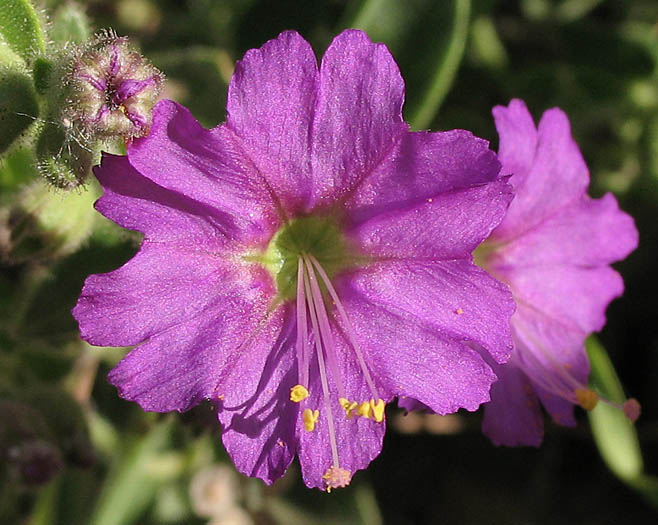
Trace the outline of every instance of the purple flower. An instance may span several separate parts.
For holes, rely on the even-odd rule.
[[[638,234],[631,217],[620,210],[614,197],[608,193],[600,199],[592,199],[585,194],[589,183],[588,171],[577,145],[571,137],[569,122],[564,112],[557,108],[546,111],[536,127],[523,101],[514,99],[507,107],[496,106],[493,111],[500,139],[499,158],[503,165],[502,174],[512,174],[510,181],[515,189],[515,197],[504,220],[475,254],[479,264],[509,286],[518,306],[512,320],[515,348],[510,362],[503,366],[492,364],[500,380],[491,389],[492,401],[485,406],[483,430],[497,445],[540,445],[543,434],[543,418],[539,404],[539,400],[557,423],[570,426],[575,425],[573,406],[577,404],[587,409],[593,409],[600,397],[587,386],[589,363],[584,346],[585,338],[605,325],[605,310],[610,301],[623,293],[623,280],[609,265],[624,258],[637,246]],[[622,407],[631,419],[636,418],[639,406],[635,400],[630,400]]]
[[[495,374],[468,342],[482,344],[497,363],[507,361],[512,345],[509,321],[515,305],[509,291],[473,263],[471,253],[502,219],[512,195],[508,183],[497,179],[500,165],[486,143],[465,131],[411,133],[401,117],[404,87],[397,65],[384,45],[371,43],[364,33],[351,30],[336,37],[318,68],[311,46],[295,32],[286,32],[238,61],[228,94],[227,122],[207,132],[185,108],[166,100],[156,106],[151,134],[130,145],[127,158],[107,155],[95,173],[106,191],[95,207],[119,225],[145,233],[140,252],[120,270],[88,278],[74,312],[84,339],[95,345],[124,346],[138,344],[108,376],[123,397],[151,411],[186,410],[207,398],[215,402],[226,448],[241,472],[273,483],[298,455],[306,485],[328,490],[345,485],[380,452],[385,428],[384,405],[395,397],[413,396],[440,414],[475,408],[487,400]]]
[[[146,134],[151,123],[151,114],[158,95],[163,78],[162,74],[129,45],[127,37],[119,38],[112,32],[102,32],[97,37],[74,52],[68,82],[70,86],[69,100],[63,116],[76,125],[85,134],[96,138],[137,137]]]

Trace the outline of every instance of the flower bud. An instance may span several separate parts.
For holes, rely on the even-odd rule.
[[[127,38],[118,36],[112,32],[108,31],[100,33],[88,43],[81,46],[73,52],[67,82],[67,106],[63,113],[63,121],[68,119],[83,135],[92,139],[108,139],[121,138],[125,140],[145,135],[148,131],[152,121],[152,110],[157,98],[163,78],[162,74],[129,45]]]

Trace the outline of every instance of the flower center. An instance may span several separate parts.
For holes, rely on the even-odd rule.
[[[357,263],[358,258],[339,228],[336,220],[330,216],[311,216],[295,219],[284,226],[273,236],[264,255],[255,258],[272,274],[275,281],[278,293],[278,299],[285,301],[293,299],[297,296],[298,260],[304,254],[314,256],[330,278],[340,271]]]
[[[385,403],[380,397],[344,307],[331,281],[338,272],[364,261],[351,247],[332,217],[300,217],[285,225],[271,240],[265,253],[254,259],[263,264],[273,276],[277,287],[278,299],[282,301],[295,300],[296,312],[296,350],[298,373],[297,384],[290,386],[290,401],[299,404],[303,426],[306,432],[327,432],[332,459],[323,477],[327,490],[348,485],[352,477],[350,471],[342,467],[336,431],[336,417],[344,417],[354,425],[359,418],[370,420],[374,425],[384,420]],[[332,327],[340,321],[340,328],[356,358],[361,377],[369,391],[368,399],[350,399],[342,377],[338,361],[339,357]],[[322,402],[318,404],[316,396],[311,397],[311,384],[317,385],[318,381],[310,382],[312,360],[317,360],[317,369]]]

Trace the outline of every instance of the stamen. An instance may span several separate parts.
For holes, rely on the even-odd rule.
[[[351,474],[348,470],[337,467],[331,466],[326,472],[323,476],[323,478],[326,482],[327,486],[327,492],[330,493],[332,489],[345,487],[350,484],[351,478]]]
[[[519,355],[518,363],[531,380],[545,390],[581,407],[589,412],[595,408],[599,400],[624,412],[627,417],[633,422],[639,417],[640,406],[636,399],[629,399],[622,403],[618,403],[602,397],[595,391],[577,379],[568,369],[568,365],[560,363],[552,353],[527,332],[522,332],[523,336],[535,347],[548,362],[548,365],[540,360],[532,350]],[[526,360],[531,361],[532,365],[524,363]]]
[[[318,359],[318,364],[323,393],[328,424],[328,428],[333,464],[332,468],[340,471],[338,454],[333,416],[330,400],[330,395],[325,367],[322,345],[314,301],[314,297],[310,289],[309,279],[304,272],[304,285],[308,302],[309,309],[316,347],[316,351]]]
[[[314,430],[319,418],[319,410],[312,410],[307,408],[303,412],[303,420],[306,431],[311,432]]]
[[[362,403],[358,406],[356,410],[357,414],[358,415],[367,419],[371,417],[370,415],[371,409],[371,404],[367,401]]]
[[[384,413],[385,405],[383,399],[378,399],[376,403],[374,399],[370,399],[370,405],[372,409],[373,413],[373,417],[376,422],[382,422],[384,419]]]
[[[297,332],[296,347],[298,367],[298,378],[300,385],[304,385],[308,386],[308,380],[310,361],[310,350],[308,347],[308,339],[306,309],[306,303],[304,281],[304,264],[301,257],[298,260],[296,307],[297,325]]]
[[[345,331],[350,343],[354,350],[366,382],[372,394],[375,399],[380,399],[374,383],[367,367],[362,353],[359,347],[356,343],[356,339],[354,330],[350,322],[343,306],[327,274],[314,256],[309,253],[309,258],[313,263],[322,279],[342,319],[345,326]]]
[[[339,403],[344,410],[345,410],[347,419],[351,419],[354,415],[354,410],[358,407],[358,403],[354,402],[350,402],[347,398],[341,397],[339,399]]]
[[[586,410],[590,411],[594,409],[598,403],[599,397],[597,393],[590,389],[579,389],[581,388],[575,390],[575,394],[579,405]]]
[[[290,400],[294,402],[298,403],[309,397],[309,392],[307,388],[302,385],[298,384],[291,388],[290,395]]]
[[[336,359],[336,347],[331,330],[321,291],[318,284],[313,267],[307,258],[306,263],[313,299],[321,333],[323,340],[323,344],[326,354],[328,367],[337,386],[338,394],[340,398],[345,398],[345,392],[340,371]]]

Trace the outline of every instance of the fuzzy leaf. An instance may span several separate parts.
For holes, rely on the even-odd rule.
[[[45,51],[44,30],[39,16],[30,2],[26,0],[3,0],[0,12],[0,36],[11,48],[27,62],[31,61],[35,56]]]
[[[57,42],[65,43],[70,42],[77,44],[81,44],[87,41],[91,36],[91,32],[88,18],[81,6],[75,3],[68,3],[59,7],[54,14],[52,20],[52,27],[49,33],[50,37]]]
[[[0,156],[4,153],[15,143],[19,140],[35,120],[39,112],[39,107],[32,80],[28,74],[19,70],[0,66]]]

